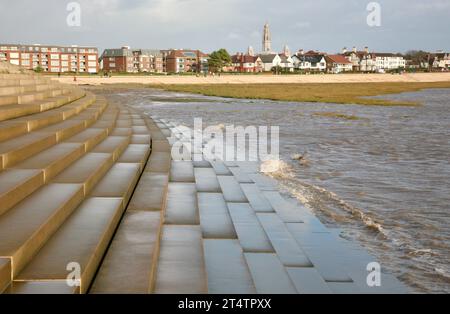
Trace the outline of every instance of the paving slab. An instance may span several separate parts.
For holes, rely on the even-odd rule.
[[[149,135],[132,135],[131,142],[133,144],[140,144],[151,145],[151,135],[147,134]]]
[[[225,199],[227,202],[244,203],[248,202],[248,200],[242,190],[237,180],[232,176],[218,176],[217,178],[219,182],[221,188]]]
[[[94,129],[87,129],[84,131],[66,140],[66,142],[71,143],[81,143],[85,145],[85,151],[87,152],[91,150],[101,142],[107,138],[108,133],[106,129],[98,129],[92,128]]]
[[[161,173],[144,172],[141,177],[131,200],[128,206],[128,210],[139,211],[162,211],[165,207],[167,195],[168,183],[168,175]]]
[[[202,232],[199,226],[188,226],[164,225],[162,233],[161,245],[156,280],[155,293],[160,294],[204,294],[208,292],[207,283],[207,276],[205,268],[202,240]]]
[[[155,280],[159,249],[159,240],[161,232],[161,212],[156,212],[134,211],[127,210],[114,237],[112,242],[104,259],[90,291],[91,294],[147,294],[153,292]]]
[[[141,165],[141,169],[143,169],[146,164],[150,154],[150,145],[140,144],[130,144],[119,159],[118,162],[125,163],[140,163]]]
[[[209,240],[204,240],[203,243],[208,282],[208,293],[213,294],[256,294],[256,290],[240,245],[238,240],[221,240],[211,239]]]
[[[167,205],[165,215],[165,224],[186,225],[199,225],[200,223],[196,188],[195,183],[176,183],[170,182],[168,188]]]
[[[221,193],[198,193],[198,203],[200,215],[200,219],[203,238],[208,239],[237,239],[237,237],[231,217],[229,213],[227,205],[223,196]]]
[[[319,274],[316,269],[312,268],[288,267],[287,271],[298,292],[301,294],[331,294],[332,291],[323,278]]]
[[[171,157],[170,153],[152,151],[149,160],[145,169],[145,172],[164,173],[169,173],[171,168]]]
[[[285,224],[276,214],[266,213],[257,214],[258,219],[263,227],[275,250],[280,260],[284,266],[291,267],[313,267],[312,263],[304,251],[288,230]]]
[[[119,159],[128,147],[130,143],[130,136],[109,136],[94,148],[93,148],[91,152],[96,153],[107,153],[112,155],[115,163]]]
[[[216,173],[216,175],[225,176],[229,176],[233,175],[226,165],[225,165],[223,161],[212,161],[210,162]]]
[[[256,184],[241,184],[241,187],[244,193],[255,212],[260,213],[273,213],[275,212],[269,201],[265,198],[262,192]]]
[[[221,193],[222,191],[218,180],[215,172],[213,168],[196,168],[194,169],[195,179],[196,185],[198,192]]]
[[[192,162],[193,161],[172,161],[170,175],[170,181],[173,182],[194,183],[195,183],[194,168]]]
[[[238,236],[240,244],[244,252],[249,253],[275,253],[271,243],[259,221],[254,211],[248,203],[228,203],[228,208],[234,224],[234,227]]]
[[[304,222],[300,213],[300,209],[295,207],[283,198],[279,192],[271,191],[264,191],[263,194],[264,196],[269,202],[280,218],[286,223],[302,223]]]
[[[6,289],[5,294],[34,295],[47,295],[68,294],[72,294],[79,293],[79,289],[75,287],[68,286],[66,280],[62,281],[53,281],[31,282],[14,282]]]
[[[262,191],[278,191],[278,183],[276,180],[269,177],[265,175],[258,173],[248,173],[249,177],[257,184],[258,188]],[[241,169],[245,170],[246,169],[241,167]]]
[[[265,253],[244,253],[249,268],[258,294],[297,294],[297,291],[286,270],[275,254]]]

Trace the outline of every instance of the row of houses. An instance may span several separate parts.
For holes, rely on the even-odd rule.
[[[99,58],[98,48],[92,47],[69,46],[29,45],[12,45],[0,44],[0,61],[6,61],[30,69],[38,69],[45,72],[60,73],[70,72],[79,73],[117,72],[126,73],[208,73],[208,55],[200,50],[190,50],[170,49],[166,50],[150,49],[133,49],[127,46],[117,49],[106,49]],[[330,73],[355,72],[385,72],[404,69],[429,69],[438,71],[450,69],[450,53],[441,52],[424,54],[420,60],[407,60],[402,54],[371,52],[367,47],[362,50],[353,49],[349,51],[345,48],[338,54],[329,54],[324,52],[299,50],[296,54],[291,54],[288,47],[284,47],[283,52],[275,54],[268,49],[264,53],[255,54],[251,46],[246,53],[237,53],[231,56],[231,64],[223,69],[227,72],[248,73],[268,72],[272,71],[283,72]]]

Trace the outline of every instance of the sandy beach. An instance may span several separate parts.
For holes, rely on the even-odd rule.
[[[343,74],[335,75],[331,74],[317,75],[286,75],[282,76],[268,75],[226,75],[211,77],[181,76],[114,76],[110,78],[96,77],[88,77],[82,76],[78,77],[75,83],[72,76],[66,76],[56,79],[63,83],[83,85],[120,84],[151,84],[155,85],[190,84],[259,84],[282,83],[348,83],[393,82],[437,82],[450,81],[450,73],[415,73],[413,74],[403,74],[399,75],[385,74]]]

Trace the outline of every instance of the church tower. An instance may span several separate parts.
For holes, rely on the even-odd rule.
[[[270,28],[268,23],[267,23],[264,25],[263,42],[263,48],[262,52],[266,54],[268,54],[272,53],[272,46]]]
[[[255,56],[255,54],[254,50],[252,46],[249,46],[248,48],[247,55],[251,56]]]

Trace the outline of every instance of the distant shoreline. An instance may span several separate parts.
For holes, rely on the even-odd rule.
[[[377,83],[400,82],[409,83],[450,82],[450,72],[442,73],[418,73],[396,74],[326,74],[304,75],[230,75],[228,74],[214,77],[178,76],[173,75],[167,76],[144,76],[120,75],[107,78],[96,76],[91,77],[87,76],[78,76],[76,82],[74,82],[73,76],[62,76],[59,78],[55,76],[54,79],[63,83],[84,85],[123,84],[166,85],[188,85],[221,84],[301,84],[334,83]]]

